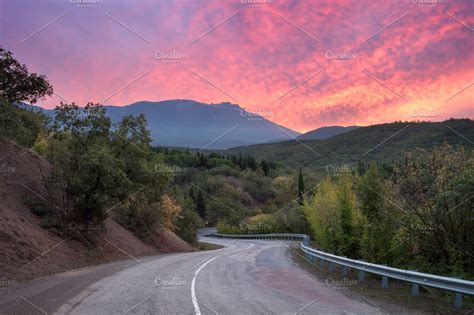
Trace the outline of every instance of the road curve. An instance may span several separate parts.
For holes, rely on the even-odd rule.
[[[367,303],[353,300],[349,298],[296,265],[291,258],[287,244],[278,241],[240,240],[224,240],[200,236],[203,241],[222,244],[225,248],[211,251],[163,255],[111,263],[63,273],[35,280],[12,289],[0,296],[0,314],[201,314],[380,314],[384,312]]]

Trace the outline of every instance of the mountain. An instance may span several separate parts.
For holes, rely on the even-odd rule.
[[[362,127],[344,133],[325,140],[296,140],[231,148],[220,153],[235,155],[242,154],[249,154],[258,159],[264,159],[277,162],[282,162],[292,167],[319,170],[323,173],[335,168],[350,165],[355,165],[362,160],[367,162],[372,160],[385,161],[391,161],[402,157],[404,152],[412,150],[418,147],[429,149],[441,145],[446,142],[452,145],[462,145],[467,150],[474,150],[474,121],[470,119],[451,119],[441,122],[399,122]]]
[[[223,149],[238,146],[269,142],[276,139],[287,140],[297,137],[299,133],[274,123],[259,115],[248,112],[238,105],[229,103],[211,104],[202,103],[191,100],[169,100],[157,102],[142,101],[125,106],[106,106],[108,116],[115,122],[119,121],[125,115],[137,115],[142,113],[146,116],[154,145],[214,149]],[[45,110],[35,107],[35,109],[43,111],[49,115],[53,115],[55,110]]]
[[[334,136],[350,131],[361,127],[357,126],[346,126],[348,127],[340,126],[326,126],[328,127],[323,127],[304,133],[297,137],[300,140],[315,140],[328,139]]]

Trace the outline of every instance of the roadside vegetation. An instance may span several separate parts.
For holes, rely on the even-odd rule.
[[[295,202],[288,206],[289,211],[263,214],[244,218],[238,226],[220,222],[218,228],[221,233],[239,234],[278,233],[289,232],[310,234],[314,240],[314,244],[322,250],[339,255],[371,262],[442,275],[453,276],[469,279],[474,279],[473,259],[474,245],[472,211],[474,207],[474,152],[467,152],[462,148],[445,144],[431,150],[419,149],[406,153],[403,159],[390,165],[374,162],[328,176],[319,183],[314,191],[306,194],[302,197],[294,196],[301,202]]]

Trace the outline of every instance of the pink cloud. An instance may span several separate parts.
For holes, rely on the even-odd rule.
[[[101,102],[119,89],[125,88],[104,103],[121,106],[141,100],[162,100],[176,98],[188,98],[206,102],[236,101],[195,75],[195,71],[239,101],[248,110],[272,112],[271,120],[300,131],[333,124],[368,124],[411,119],[410,112],[415,108],[431,108],[443,113],[444,117],[472,117],[472,87],[445,102],[473,81],[474,76],[473,33],[469,28],[474,24],[474,4],[468,1],[444,2],[432,7],[421,6],[408,1],[279,1],[253,6],[236,1],[207,1],[192,4],[178,1],[150,1],[110,3],[104,1],[90,8],[79,8],[66,1],[53,1],[41,4],[35,1],[16,2],[0,0],[1,27],[0,42],[32,70],[47,75],[53,84],[56,92],[68,100],[83,104],[89,101]],[[167,54],[177,52],[186,57],[173,61],[159,60],[154,57],[156,52]],[[64,12],[69,13],[21,44],[21,40]],[[44,107],[52,107],[61,100],[56,96],[42,102]],[[150,72],[134,83],[129,84],[146,71]],[[191,42],[205,32],[209,32],[194,43]],[[272,101],[292,89],[277,102]],[[116,22],[104,13],[108,13],[121,23]],[[318,71],[322,72],[300,84]]]

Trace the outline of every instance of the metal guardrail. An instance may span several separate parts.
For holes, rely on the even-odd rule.
[[[358,277],[359,281],[364,281],[366,272],[378,275],[382,277],[382,288],[388,288],[388,278],[395,279],[408,282],[412,284],[412,295],[416,296],[419,295],[419,285],[428,286],[440,289],[451,291],[455,293],[454,304],[455,308],[462,308],[462,295],[474,295],[474,281],[470,281],[454,278],[441,276],[396,268],[365,262],[331,254],[317,250],[309,246],[310,236],[303,234],[265,234],[243,235],[236,235],[213,233],[212,236],[223,238],[248,239],[270,239],[301,240],[300,248],[306,254],[306,258],[314,263],[319,258],[321,268],[328,261],[330,270],[334,270],[334,264],[342,266],[342,272],[345,277],[348,273],[348,268],[354,269],[359,271]]]

